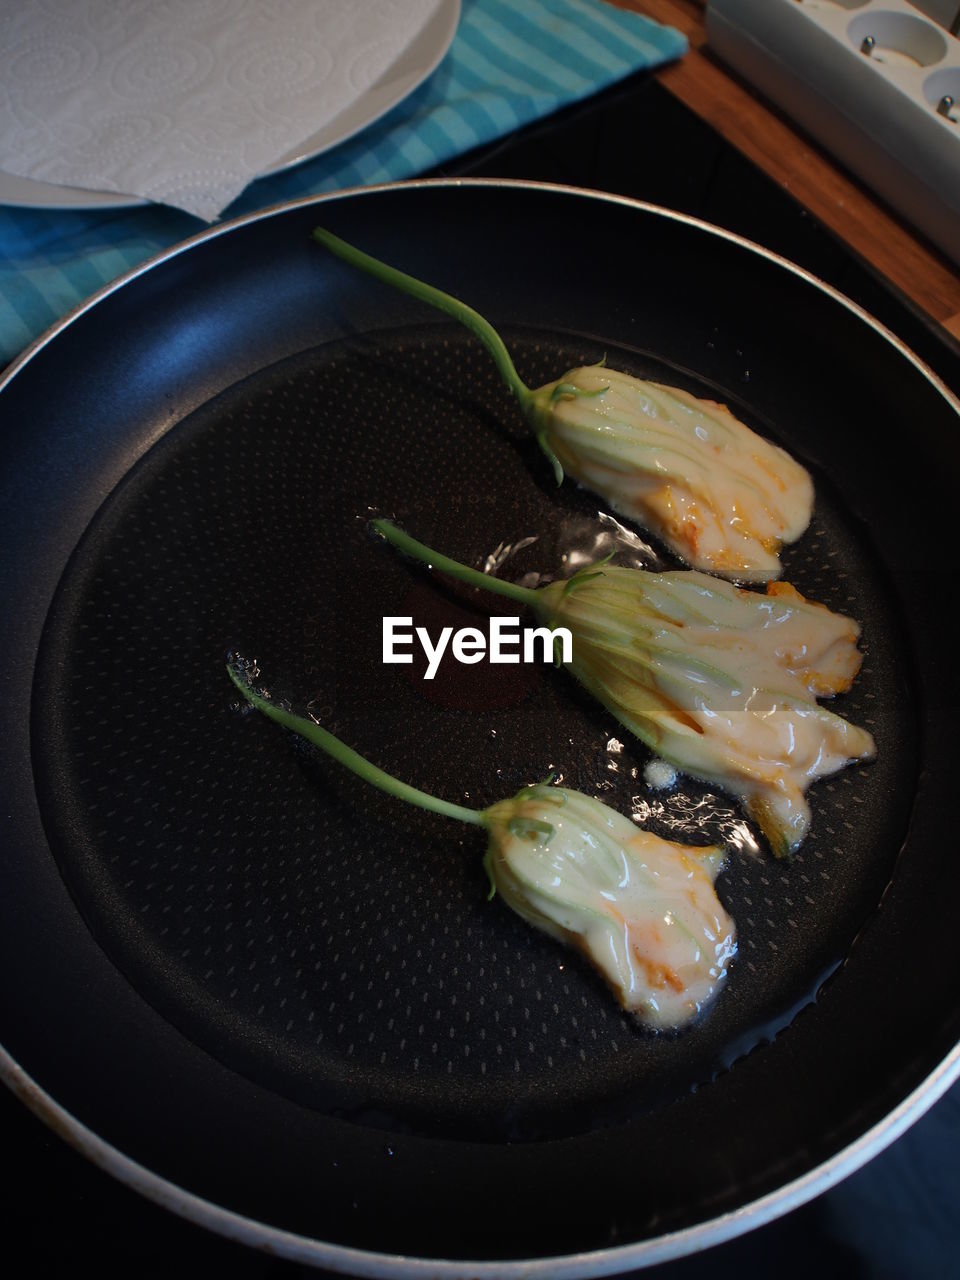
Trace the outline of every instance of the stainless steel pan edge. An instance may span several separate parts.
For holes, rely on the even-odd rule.
[[[305,1238],[241,1216],[187,1192],[144,1168],[98,1137],[57,1104],[27,1076],[6,1052],[0,1047],[0,1077],[16,1096],[57,1134],[98,1167],[163,1208],[235,1242],[303,1264],[374,1280],[571,1280],[609,1276],[668,1262],[725,1242],[768,1223],[824,1193],[876,1157],[926,1113],[960,1076],[960,1045],[913,1094],[863,1137],[816,1170],[739,1210],[692,1228],[636,1244],[574,1255],[492,1263],[437,1260],[366,1252]]]

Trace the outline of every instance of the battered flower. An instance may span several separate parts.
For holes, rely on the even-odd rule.
[[[810,475],[784,451],[750,430],[725,407],[672,388],[600,366],[573,369],[556,381],[534,390],[524,385],[500,336],[481,315],[459,300],[374,258],[319,227],[313,238],[350,264],[454,317],[476,334],[490,352],[503,379],[517,399],[560,483],[565,472],[607,501],[614,510],[649,529],[689,566],[735,580],[762,581],[780,576],[779,546],[796,540],[808,525],[814,501]]]
[[[425,793],[382,771],[311,720],[297,716],[250,687],[244,666],[235,660],[227,670],[245,700],[279,724],[313,743],[367,782],[410,804],[484,828],[489,836],[485,864],[493,892],[532,926],[578,949],[609,983],[623,1007],[656,1028],[678,1027],[689,1021],[717,994],[736,950],[735,928],[713,889],[724,856],[718,848],[694,848],[672,843],[637,829],[630,820],[585,794],[540,783],[483,810],[470,809]]]
[[[718,785],[741,800],[779,857],[793,853],[807,834],[812,816],[804,794],[813,781],[876,753],[872,735],[818,704],[817,697],[845,691],[860,668],[857,623],[807,599],[788,584],[770,583],[765,593],[743,589],[695,571],[654,573],[602,563],[533,591],[479,572],[439,555],[382,519],[373,525],[391,544],[438,570],[532,608],[542,626],[567,629],[572,637],[571,672],[617,719],[661,757],[689,774]]]

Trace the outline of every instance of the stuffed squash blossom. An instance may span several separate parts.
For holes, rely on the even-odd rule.
[[[760,582],[780,575],[779,547],[800,537],[810,521],[814,491],[809,474],[783,450],[752,431],[724,406],[669,387],[597,365],[569,370],[559,379],[535,390],[524,385],[500,336],[478,312],[453,297],[370,256],[319,227],[313,238],[339,257],[388,284],[450,314],[476,334],[490,352],[503,379],[517,399],[560,483],[566,473],[608,502],[615,511],[650,530],[691,567],[736,580]]]
[[[818,704],[817,698],[848,690],[860,666],[859,626],[852,620],[806,599],[787,583],[771,583],[762,594],[692,571],[655,573],[601,563],[537,589],[525,588],[444,558],[383,519],[372,526],[395,547],[439,571],[532,608],[542,626],[568,629],[572,638],[571,672],[620,722],[659,755],[687,773],[717,785],[740,799],[779,857],[794,852],[807,834],[812,816],[804,794],[811,783],[876,753],[872,735]]]
[[[464,807],[419,790],[382,771],[311,720],[293,714],[250,686],[251,668],[234,659],[227,670],[244,700],[274,721],[311,742],[367,782],[408,803],[485,829],[488,841],[484,864],[492,891],[528,923],[580,951],[609,984],[623,1008],[655,1028],[676,1028],[692,1020],[718,993],[736,951],[735,927],[719,900],[713,885],[724,859],[722,850],[679,845],[638,829],[630,820],[586,794],[541,783],[480,811]]]

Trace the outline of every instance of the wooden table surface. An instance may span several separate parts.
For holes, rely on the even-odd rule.
[[[770,102],[724,64],[707,48],[704,15],[706,0],[610,0],[621,7],[633,9],[683,31],[691,41],[689,55],[658,73],[659,82],[780,184],[846,244],[956,338],[960,338],[960,273],[952,263]]]

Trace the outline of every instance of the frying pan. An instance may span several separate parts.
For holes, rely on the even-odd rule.
[[[944,612],[952,577],[958,403],[908,351],[863,312],[800,270],[732,235],[656,207],[571,189],[503,182],[422,182],[290,204],[208,231],[108,288],[36,344],[8,373],[0,391],[4,426],[3,807],[0,1031],[5,1081],[59,1133],[116,1176],[180,1213],[230,1236],[317,1266],[374,1276],[583,1276],[640,1267],[727,1238],[811,1198],[894,1140],[959,1074],[960,966],[949,915],[960,888],[953,836],[955,647]],[[549,575],[611,542],[621,558],[659,559],[571,484],[557,491],[472,338],[323,254],[308,237],[317,222],[469,301],[501,326],[529,383],[595,358],[723,399],[812,468],[818,492],[814,524],[785,557],[787,579],[863,623],[864,671],[838,709],[876,734],[878,761],[813,787],[814,832],[792,864],[774,863],[724,797],[691,783],[663,797],[642,782],[645,754],[559,672],[424,680],[380,662],[380,616],[471,617],[478,605],[390,555],[364,532],[371,509],[471,563],[510,549],[503,573]],[[480,854],[469,833],[366,792],[261,720],[235,712],[222,666],[229,648],[256,658],[276,695],[314,710],[380,765],[450,798],[482,805],[554,770],[660,830],[735,845],[718,889],[738,923],[740,950],[725,991],[705,1018],[678,1035],[654,1035],[628,1021],[586,967],[487,899]]]

